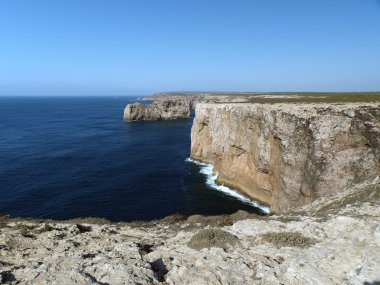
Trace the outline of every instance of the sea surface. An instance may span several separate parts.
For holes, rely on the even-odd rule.
[[[190,132],[193,118],[170,121],[140,122],[126,123],[122,121],[124,105],[135,101],[135,97],[104,97],[0,97],[0,213],[21,216],[40,218],[65,219],[80,217],[102,217],[115,221],[126,221],[158,219],[174,213],[211,215],[232,213],[240,209],[252,212],[263,213],[255,204],[225,187],[216,185],[211,172],[212,166],[189,161],[190,143]]]

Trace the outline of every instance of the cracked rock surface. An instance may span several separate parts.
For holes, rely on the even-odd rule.
[[[352,185],[359,183],[380,172],[380,103],[356,103],[334,104],[319,103],[275,104],[235,104],[231,103],[211,104],[197,104],[191,135],[191,158],[213,164],[218,182],[237,190],[256,200],[271,206],[272,213],[281,213],[309,203],[320,197],[327,197]]]
[[[277,215],[262,217],[243,212],[226,217],[203,217],[198,215],[187,218],[179,216],[158,221],[135,223],[91,223],[85,220],[66,221],[35,220],[0,216],[0,283],[5,284],[271,284],[362,284],[380,281],[380,208],[379,177],[370,183],[355,187],[328,199],[318,199],[313,203],[286,215]],[[192,237],[204,229],[211,231],[215,228],[223,238],[223,231],[237,237],[235,242],[219,248],[217,242],[197,250],[190,248],[188,244]],[[277,239],[275,243],[268,239],[274,232]],[[302,240],[313,241],[304,244]]]
[[[189,118],[190,116],[191,101],[190,98],[183,97],[185,98],[172,98],[157,100],[150,104],[144,104],[138,103],[129,104],[125,107],[124,114],[124,120],[128,122],[129,121],[154,120],[169,120],[183,118]]]

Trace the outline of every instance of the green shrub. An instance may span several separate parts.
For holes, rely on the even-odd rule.
[[[226,249],[228,244],[232,246],[236,244],[238,240],[237,237],[225,231],[217,229],[206,229],[200,231],[192,237],[188,244],[189,247],[193,249],[199,250],[203,248],[218,247]]]
[[[316,239],[307,237],[298,232],[267,232],[269,233],[262,234],[261,237],[266,241],[275,245],[286,247],[308,247],[318,242]]]

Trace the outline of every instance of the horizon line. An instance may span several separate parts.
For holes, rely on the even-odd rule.
[[[374,91],[365,90],[363,91],[327,91],[280,91],[210,91],[203,90],[205,91],[194,91],[185,90],[181,91],[161,91],[152,93],[138,94],[122,94],[124,95],[116,94],[0,94],[0,97],[86,97],[90,96],[95,97],[136,97],[151,96],[159,94],[184,93],[202,93],[231,94],[291,94],[299,93],[304,94],[344,94],[348,93],[352,94],[371,93],[380,93],[380,90]]]

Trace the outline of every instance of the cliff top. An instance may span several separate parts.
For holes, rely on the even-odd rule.
[[[293,94],[269,94],[249,96],[248,102],[251,103],[335,103],[374,102],[380,102],[380,93],[295,93]]]
[[[325,92],[273,92],[269,93],[255,92],[165,92],[161,93],[157,93],[149,98],[155,99],[169,97],[187,96],[206,97],[211,100],[220,100],[224,102],[235,102],[242,101],[240,102],[259,103],[332,103],[355,102],[380,102],[380,92]]]
[[[163,100],[165,99],[176,100],[184,98],[191,98],[192,106],[194,106],[199,103],[246,103],[271,104],[284,103],[288,104],[303,103],[326,103],[330,104],[341,103],[357,103],[380,102],[380,92],[366,92],[332,93],[295,92],[291,93],[285,92],[263,93],[245,92],[195,92],[166,92],[162,93],[157,93],[150,96],[139,98],[141,100]]]
[[[335,103],[302,103],[302,102],[290,104],[286,103],[248,103],[244,102],[240,103],[233,102],[235,103],[201,103],[197,105],[197,112],[202,112],[203,109],[212,108],[231,110],[232,111],[237,110],[236,107],[241,108],[246,108],[253,109],[259,111],[264,109],[267,111],[276,111],[285,112],[289,114],[295,115],[299,117],[305,118],[326,113],[327,112],[331,114],[334,113],[342,113],[347,116],[351,117],[355,116],[354,111],[365,109],[380,109],[380,102],[357,102]]]
[[[141,225],[123,224],[95,224],[72,222],[41,221],[0,217],[0,283],[11,284],[154,284],[294,284],[360,284],[379,281],[380,228],[378,222],[380,216],[378,178],[368,184],[331,198],[327,201],[322,201],[320,211],[313,214],[307,209],[303,212],[285,216],[255,217],[241,213],[237,216],[222,216],[219,224],[208,223],[206,218],[198,215],[192,216],[187,219],[175,219]]]

